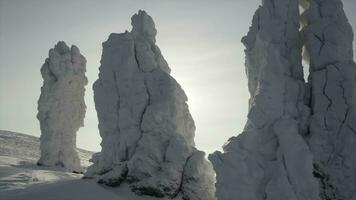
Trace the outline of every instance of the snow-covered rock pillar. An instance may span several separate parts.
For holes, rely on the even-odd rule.
[[[252,25],[248,34],[242,41],[246,47],[246,70],[250,95],[248,120],[243,133],[230,139],[228,144],[224,146],[224,153],[216,152],[208,157],[213,163],[216,172],[217,184],[216,182],[217,196],[219,200],[307,200],[319,200],[318,184],[313,175],[313,162],[311,153],[302,135],[307,133],[307,121],[310,112],[304,101],[305,85],[303,77],[303,70],[301,62],[301,53],[302,45],[299,32],[299,13],[297,0],[264,0],[254,15]]]
[[[103,52],[101,62],[99,79],[93,84],[95,104],[98,115],[100,134],[102,138],[102,151],[93,157],[94,164],[90,167],[85,175],[87,178],[94,177],[98,178],[99,182],[111,186],[118,186],[124,182],[130,185],[131,189],[138,194],[175,199],[183,198],[193,200],[198,199],[210,200],[215,199],[214,176],[211,165],[204,157],[204,153],[194,149],[194,137],[195,127],[194,122],[188,110],[187,97],[178,83],[170,75],[170,68],[155,43],[156,30],[152,18],[143,11],[140,11],[132,17],[132,31],[120,34],[112,33],[108,40],[103,43]]]
[[[320,194],[323,199],[355,199],[356,197],[356,91],[356,66],[353,60],[353,32],[344,12],[341,0],[310,0],[309,8],[305,13],[307,25],[304,29],[306,48],[309,54],[310,60],[310,73],[309,80],[311,87],[311,101],[312,114],[310,125],[310,129],[309,144],[314,156],[315,177],[319,180],[320,188]]]
[[[38,112],[37,117],[40,122],[41,133],[40,142],[41,156],[38,162],[39,165],[50,166],[57,166],[64,167],[67,171],[82,172],[78,155],[76,149],[76,132],[84,123],[84,119],[86,107],[84,101],[85,85],[87,85],[87,79],[85,75],[86,69],[86,59],[80,54],[79,49],[75,46],[69,47],[61,41],[56,44],[54,48],[49,50],[49,56],[46,60],[41,69],[41,73],[44,80],[40,97],[38,101]]]

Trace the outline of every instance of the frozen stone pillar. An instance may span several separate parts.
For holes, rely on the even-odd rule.
[[[80,54],[79,50],[76,46],[68,47],[62,40],[56,44],[54,48],[49,50],[49,56],[46,60],[41,69],[41,73],[44,80],[40,97],[38,101],[38,112],[37,117],[40,122],[41,134],[40,141],[41,157],[37,164],[47,166],[57,166],[64,167],[67,171],[82,172],[78,155],[76,149],[76,133],[81,126],[83,126],[86,107],[84,100],[85,86],[87,83],[87,79],[85,75],[86,67],[86,59]]]
[[[311,89],[311,100],[312,116],[310,122],[310,129],[309,142],[314,158],[314,173],[320,184],[320,196],[324,199],[354,199],[356,196],[356,124],[356,66],[353,60],[353,48],[352,44],[354,36],[350,25],[343,10],[343,6],[341,0],[310,0],[309,8],[305,13],[307,25],[304,30],[306,48],[310,56],[310,74],[309,81]]]
[[[119,186],[123,182],[130,185],[131,190],[140,195],[148,195],[156,197],[166,197],[173,199],[185,198],[193,200],[197,199],[211,200],[215,199],[214,175],[210,164],[204,157],[204,153],[195,149],[194,144],[195,125],[188,108],[186,95],[174,78],[170,76],[170,68],[156,45],[155,37],[157,32],[152,18],[144,11],[140,11],[132,17],[132,31],[119,34],[113,32],[103,44],[103,50],[99,78],[93,85],[95,104],[99,121],[99,129],[102,140],[102,151],[93,157],[94,163],[84,175],[88,178],[96,177],[100,183],[112,186]]]
[[[299,32],[299,13],[297,0],[264,0],[262,6],[258,8],[255,14],[248,34],[242,40],[246,48],[246,70],[250,95],[248,118],[244,131],[236,137],[231,138],[224,148],[224,152],[215,152],[209,156],[216,172],[216,179],[217,199],[222,200],[288,200],[319,200],[318,184],[313,175],[313,164],[312,155],[303,137],[307,132],[307,121],[310,112],[304,101],[305,90],[306,86],[303,77],[303,70],[301,62],[301,53],[302,45]]]

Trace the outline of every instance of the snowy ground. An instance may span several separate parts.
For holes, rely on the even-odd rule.
[[[88,200],[96,200],[100,199],[111,200],[155,200],[156,198],[146,197],[148,196],[140,197],[131,192],[127,185],[124,185],[119,188],[114,188],[104,187],[98,184],[93,180],[87,180],[81,179],[82,175],[65,172],[58,168],[56,169],[37,166],[36,163],[39,157],[39,139],[35,137],[23,134],[0,130],[0,200],[79,200],[83,199]],[[89,160],[94,152],[78,149],[82,165],[85,169],[90,164]]]
[[[35,137],[27,135],[6,131],[0,131],[0,191],[12,190],[25,188],[33,184],[47,182],[54,182],[59,180],[76,179],[80,178],[81,175],[63,172],[60,168],[56,169],[45,167],[40,167],[36,165],[36,162],[39,158],[40,153],[39,150],[39,139]],[[90,164],[89,160],[93,152],[79,149],[78,150],[81,159],[81,163],[85,168]]]

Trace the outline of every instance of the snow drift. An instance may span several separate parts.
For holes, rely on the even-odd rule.
[[[319,200],[354,199],[356,195],[355,187],[356,183],[356,158],[352,155],[356,150],[356,124],[351,122],[356,121],[355,108],[355,73],[356,67],[352,59],[352,43],[353,37],[352,30],[343,11],[341,0],[312,0],[303,4],[307,10],[302,17],[307,24],[300,33],[300,21],[298,0],[265,0],[255,13],[249,32],[242,40],[246,48],[246,70],[250,95],[248,118],[244,131],[236,137],[231,138],[224,148],[224,152],[215,152],[209,156],[217,175],[217,196],[219,200],[257,200],[265,199],[270,200],[286,199],[301,200]],[[310,74],[308,83],[304,82],[302,62],[302,47],[305,44],[310,56]]]
[[[97,178],[98,182],[111,186],[119,186],[124,182],[129,184],[132,191],[137,194],[174,199],[201,199],[208,200],[215,199],[214,176],[211,165],[204,157],[204,153],[194,148],[194,137],[195,127],[194,122],[189,112],[187,102],[187,96],[175,79],[170,76],[170,68],[155,43],[156,30],[152,18],[144,11],[140,11],[132,17],[132,31],[119,34],[113,32],[107,41],[103,43],[103,50],[99,78],[93,85],[95,104],[99,121],[99,128],[102,139],[102,151],[93,156],[94,165],[89,168],[85,175],[88,178]]]
[[[49,56],[46,60],[41,69],[41,73],[44,80],[40,97],[38,101],[38,113],[37,117],[40,122],[41,133],[40,142],[41,156],[38,162],[39,165],[52,166],[59,166],[63,167],[69,171],[82,172],[82,170],[76,149],[76,132],[84,123],[84,119],[86,107],[84,101],[85,85],[87,85],[87,79],[85,75],[86,67],[86,59],[80,54],[79,50],[76,46],[68,47],[64,42],[60,41],[49,52]]]

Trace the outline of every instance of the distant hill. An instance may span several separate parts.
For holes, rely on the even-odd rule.
[[[0,156],[5,156],[23,159],[24,160],[35,162],[39,159],[40,155],[40,148],[39,150],[40,142],[38,137],[37,137],[15,132],[0,130]],[[89,151],[77,148],[77,150],[81,161],[81,165],[85,168],[90,165],[89,160],[94,152]]]

